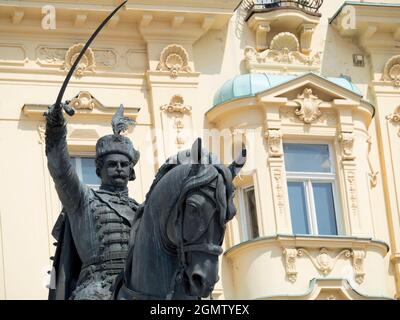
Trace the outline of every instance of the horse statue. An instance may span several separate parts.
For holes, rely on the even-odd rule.
[[[244,147],[238,158],[228,167],[220,164],[215,156],[201,147],[201,140],[197,139],[190,150],[180,152],[166,161],[159,170],[146,197],[145,201],[141,206],[131,233],[129,253],[125,263],[125,268],[115,283],[113,298],[121,300],[192,300],[209,296],[218,280],[218,257],[223,251],[221,246],[223,241],[226,223],[233,218],[236,212],[233,202],[234,187],[232,181],[245,163],[246,153]]]

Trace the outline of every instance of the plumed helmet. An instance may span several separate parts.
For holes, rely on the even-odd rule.
[[[114,134],[107,135],[102,137],[97,141],[96,146],[96,158],[104,156],[108,154],[122,154],[128,157],[132,161],[134,166],[138,162],[140,155],[139,151],[135,149],[131,141],[128,137],[121,135],[120,133],[128,129],[128,125],[133,125],[136,123],[131,119],[124,116],[124,108],[122,104],[113,117],[111,122]]]

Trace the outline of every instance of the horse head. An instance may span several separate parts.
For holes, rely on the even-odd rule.
[[[166,162],[175,162],[179,165],[185,165],[190,164],[190,172],[184,182],[177,202],[167,219],[165,235],[168,246],[177,252],[180,262],[180,268],[177,274],[182,282],[185,293],[190,296],[206,297],[211,293],[218,278],[218,258],[222,251],[222,244],[225,231],[226,223],[233,218],[236,212],[233,202],[234,191],[233,180],[245,163],[246,155],[245,148],[236,160],[228,167],[220,164],[215,156],[201,147],[201,142],[199,138],[193,145],[190,152],[184,151],[171,158]]]

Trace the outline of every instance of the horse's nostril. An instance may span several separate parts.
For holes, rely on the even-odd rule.
[[[199,274],[193,274],[192,277],[192,281],[194,285],[198,288],[202,288],[203,283],[202,278]]]

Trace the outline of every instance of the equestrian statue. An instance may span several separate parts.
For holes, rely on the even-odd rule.
[[[190,150],[182,151],[166,160],[157,173],[144,203],[140,205],[128,195],[127,183],[136,179],[134,167],[139,160],[140,154],[134,147],[130,139],[122,134],[134,121],[124,116],[124,108],[120,106],[111,121],[113,133],[100,138],[96,144],[96,173],[101,179],[100,189],[95,190],[81,182],[74,168],[71,164],[66,141],[67,132],[66,123],[63,113],[73,116],[75,111],[67,103],[63,103],[63,94],[76,67],[87,49],[101,30],[112,17],[128,1],[124,1],[98,27],[83,48],[66,77],[56,101],[44,115],[46,119],[46,153],[49,171],[54,181],[57,193],[63,207],[52,233],[56,240],[56,252],[53,261],[52,277],[48,299],[67,300],[79,300],[83,299],[98,300],[170,299],[191,300],[209,296],[218,280],[218,258],[221,253],[226,223],[233,218],[236,212],[233,202],[234,187],[233,180],[245,163],[246,149],[242,150],[236,160],[228,167],[220,164],[216,156],[202,148],[201,139],[197,139]]]

